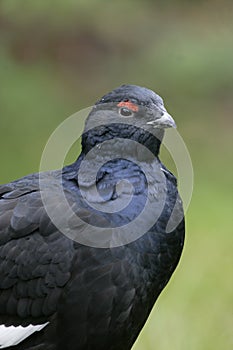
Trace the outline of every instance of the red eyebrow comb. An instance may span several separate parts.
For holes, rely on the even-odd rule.
[[[133,112],[137,112],[139,109],[138,105],[135,104],[129,101],[122,101],[116,105],[119,107],[125,107],[133,111]]]

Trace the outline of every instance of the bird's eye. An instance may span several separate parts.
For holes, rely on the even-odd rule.
[[[128,108],[126,107],[121,107],[119,110],[120,115],[124,117],[130,117],[134,115],[134,112]]]

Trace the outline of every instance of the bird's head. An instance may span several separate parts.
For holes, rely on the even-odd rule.
[[[82,141],[83,150],[89,150],[98,143],[114,138],[129,139],[143,144],[150,149],[153,153],[157,155],[159,151],[160,144],[164,134],[164,129],[170,127],[176,127],[174,120],[167,112],[161,97],[151,90],[144,87],[140,87],[135,85],[122,85],[104,96],[96,103],[87,119]],[[126,146],[123,141],[120,148],[124,148]],[[127,151],[128,147],[126,147],[125,152]],[[132,152],[132,148],[128,151]]]

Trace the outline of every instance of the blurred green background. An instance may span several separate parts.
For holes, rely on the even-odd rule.
[[[233,350],[233,304],[232,251],[233,245],[232,214],[233,204],[232,200],[233,98],[233,1],[178,1],[121,0],[113,2],[102,0],[33,1],[1,0],[0,5],[0,116],[1,134],[0,138],[1,160],[0,183],[8,182],[16,178],[38,170],[42,151],[50,133],[69,115],[92,104],[105,93],[117,86],[126,83],[142,85],[153,89],[164,98],[168,110],[173,116],[190,152],[193,163],[195,179],[193,198],[187,214],[187,238],[181,262],[171,281],[159,300],[133,349],[138,350],[208,350]],[[165,164],[171,162],[164,151]]]

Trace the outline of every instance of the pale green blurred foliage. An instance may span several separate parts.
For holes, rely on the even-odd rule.
[[[123,83],[132,83],[152,88],[164,98],[167,109],[175,119],[192,157],[195,178],[193,199],[187,214],[187,237],[183,256],[174,277],[162,294],[133,350],[220,350],[229,350],[233,348],[232,323],[232,248],[233,244],[232,215],[232,190],[233,62],[233,5],[231,1],[124,1],[112,2],[104,0],[78,1],[51,1],[1,0],[0,5],[0,61],[1,163],[0,182],[7,182],[32,172],[38,171],[41,153],[48,137],[57,125],[71,114],[93,103],[106,92]],[[175,166],[164,149],[161,157],[172,170]],[[75,160],[79,148],[76,144],[71,151],[66,162]]]

